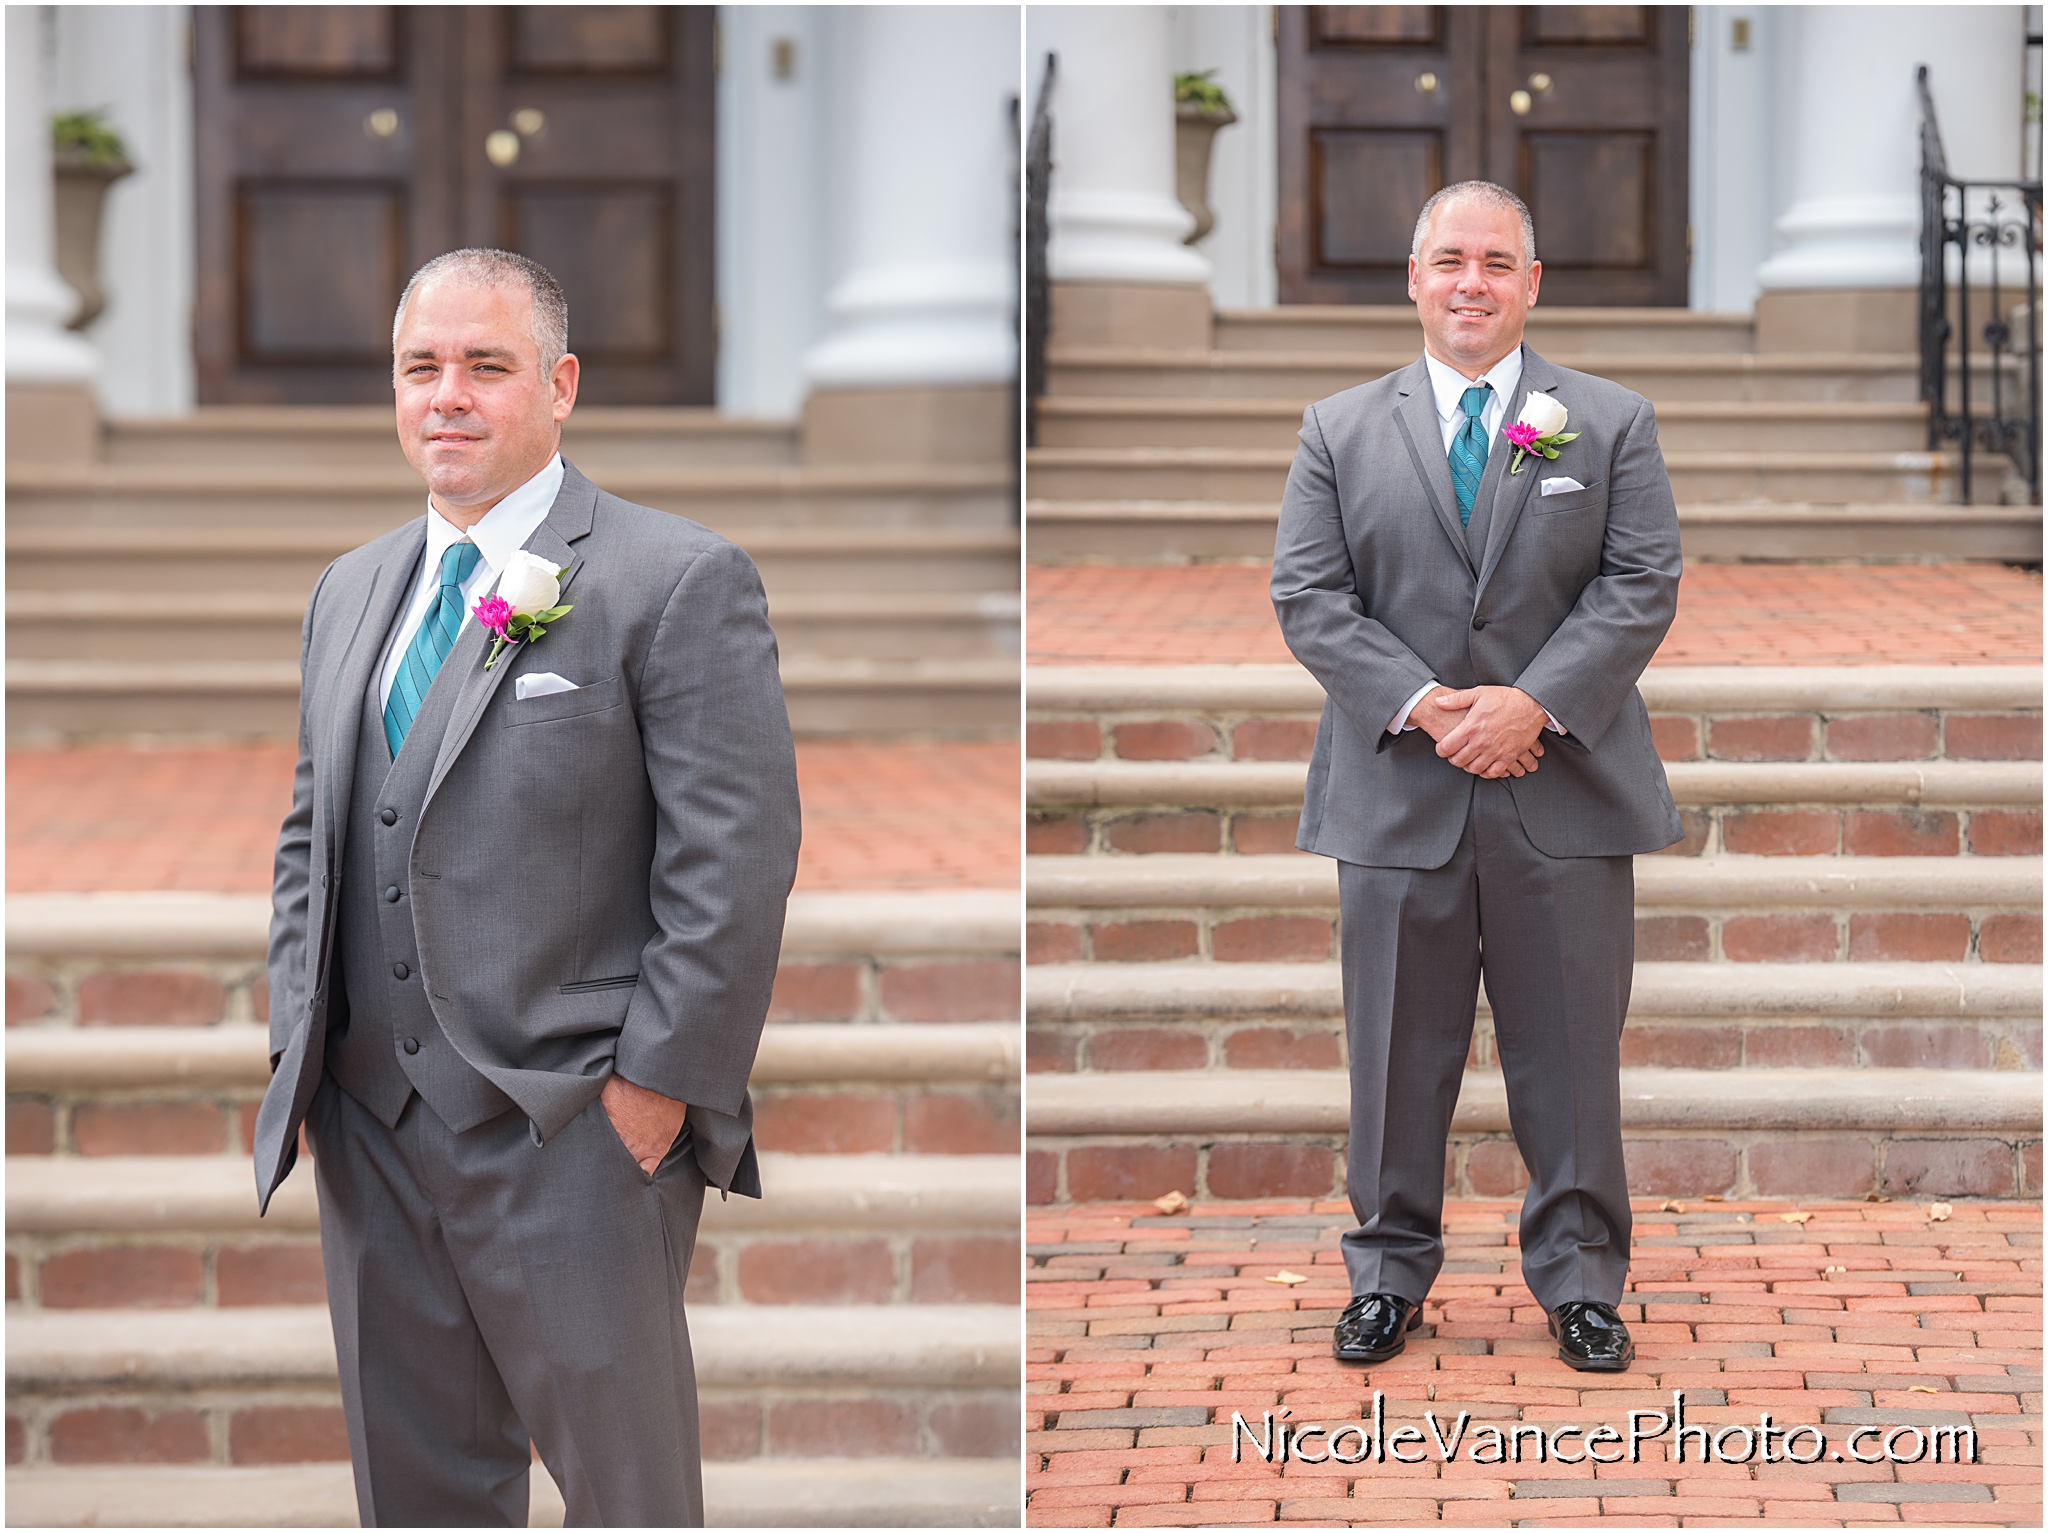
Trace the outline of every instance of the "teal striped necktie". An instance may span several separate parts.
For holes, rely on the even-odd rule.
[[[441,558],[439,591],[423,618],[395,674],[383,716],[387,742],[395,759],[438,671],[454,643],[464,615],[462,586],[473,572],[481,551],[474,543],[463,541],[450,546]]]
[[[1466,417],[1450,443],[1449,460],[1461,526],[1469,526],[1469,520],[1491,445],[1480,421],[1491,389],[1484,383],[1467,388],[1460,400]]]

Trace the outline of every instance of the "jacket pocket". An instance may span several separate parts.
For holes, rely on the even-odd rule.
[[[1539,494],[1530,501],[1530,513],[1539,516],[1552,515],[1582,510],[1594,505],[1605,506],[1608,492],[1603,481],[1578,490],[1546,496]]]
[[[508,694],[502,709],[502,725],[507,728],[579,717],[611,709],[622,702],[622,677],[615,677],[565,692],[521,700]]]
[[[563,984],[559,987],[559,993],[570,995],[633,987],[637,985],[639,978],[638,973]]]

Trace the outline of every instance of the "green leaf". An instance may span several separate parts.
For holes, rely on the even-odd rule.
[[[1577,439],[1581,433],[1574,432],[1558,434],[1546,439],[1550,442],[1559,445],[1567,444]]]
[[[1556,459],[1559,455],[1558,451],[1553,447],[1546,446],[1542,449],[1547,459]]]
[[[542,636],[547,632],[546,628],[536,623],[528,629],[525,636],[526,642],[531,642]]]
[[[515,614],[508,621],[506,625],[508,632],[515,633],[521,633],[533,623],[534,618],[524,614]]]
[[[533,622],[554,622],[573,610],[573,604],[552,607],[533,614]]]

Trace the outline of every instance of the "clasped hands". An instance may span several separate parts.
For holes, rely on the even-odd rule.
[[[603,1087],[600,1100],[615,1132],[643,1171],[652,1176],[680,1132],[687,1109],[686,1104],[633,1083],[614,1073]]]
[[[1539,737],[1548,719],[1544,708],[1526,693],[1514,687],[1489,685],[1457,690],[1439,686],[1416,703],[1408,720],[1436,740],[1436,754],[1476,776],[1489,779],[1533,773],[1544,750]]]

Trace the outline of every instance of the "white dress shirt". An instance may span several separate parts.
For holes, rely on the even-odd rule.
[[[450,523],[429,501],[426,516],[426,547],[418,583],[379,677],[379,707],[387,706],[396,671],[440,588],[440,563],[448,548],[468,540],[479,549],[479,558],[462,590],[464,608],[458,633],[474,621],[471,607],[487,594],[512,553],[521,549],[546,517],[558,495],[565,472],[559,452],[537,474],[502,499],[466,532]]]
[[[1475,380],[1467,377],[1425,351],[1424,360],[1429,374],[1447,459],[1453,439],[1466,420],[1462,402],[1465,392],[1480,383],[1491,385],[1489,397],[1479,419],[1490,448],[1503,423],[1505,413],[1519,384],[1523,370],[1522,349],[1518,346]],[[1409,720],[1413,707],[1441,683],[1433,679],[1417,690],[1401,707],[1388,728],[1395,735],[1418,727]],[[1556,733],[1564,731],[1546,711],[1547,727]]]

